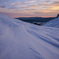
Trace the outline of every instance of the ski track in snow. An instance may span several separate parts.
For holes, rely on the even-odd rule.
[[[0,59],[59,59],[59,28],[49,27],[43,26],[39,26],[23,22],[19,20],[17,20],[2,14],[0,14],[1,15],[0,18]],[[4,19],[3,17],[4,15]]]

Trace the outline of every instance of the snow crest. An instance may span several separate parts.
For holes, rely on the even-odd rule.
[[[44,26],[53,27],[59,28],[59,17],[56,18],[50,21],[45,24],[44,25]]]

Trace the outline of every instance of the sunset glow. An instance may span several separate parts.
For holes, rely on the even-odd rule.
[[[0,0],[0,13],[2,13],[15,18],[18,17],[55,17],[59,12],[59,0],[48,0],[50,1],[46,0],[20,0],[22,1],[16,0]]]

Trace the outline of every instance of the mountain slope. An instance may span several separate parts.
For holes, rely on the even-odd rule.
[[[2,14],[0,14],[0,59],[59,59],[59,28],[48,27],[44,26],[38,26],[31,24],[30,24],[17,20],[18,19],[14,19]]]
[[[43,25],[45,26],[54,27],[59,28],[59,17],[56,18],[50,21]]]

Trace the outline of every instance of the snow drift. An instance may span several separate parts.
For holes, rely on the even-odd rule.
[[[59,17],[56,18],[50,21],[43,25],[45,26],[54,27],[59,28]]]
[[[14,19],[8,16],[1,14],[0,15],[0,59],[59,59],[59,28],[48,27],[44,26],[39,26],[31,24],[26,23],[16,19]]]

